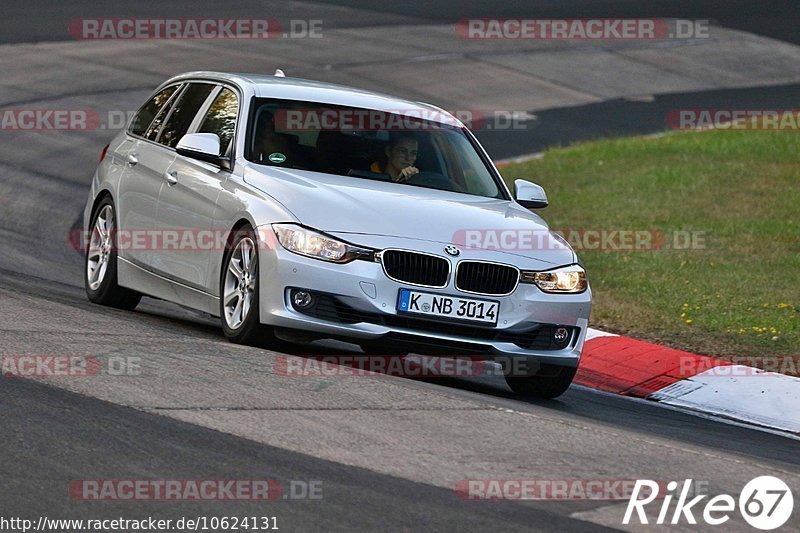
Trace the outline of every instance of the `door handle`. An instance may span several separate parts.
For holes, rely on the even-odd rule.
[[[127,162],[129,166],[134,166],[139,162],[138,157],[138,153],[134,152],[135,153],[129,153],[127,156]]]
[[[177,178],[178,176],[178,172],[176,171],[167,171],[164,176],[166,180],[170,186],[176,184],[178,180]]]

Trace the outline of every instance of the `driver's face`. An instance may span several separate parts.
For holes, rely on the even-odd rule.
[[[413,166],[418,154],[418,142],[412,139],[403,139],[394,146],[386,149],[386,154],[388,158],[389,166],[399,169],[405,168],[409,166]]]

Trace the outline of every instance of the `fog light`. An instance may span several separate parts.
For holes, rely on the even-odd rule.
[[[553,335],[553,339],[556,344],[561,345],[565,344],[569,338],[569,330],[563,327],[559,327],[555,329]]]
[[[294,307],[300,309],[305,309],[309,307],[313,304],[313,296],[310,292],[299,290],[294,290],[292,293],[292,302]]]

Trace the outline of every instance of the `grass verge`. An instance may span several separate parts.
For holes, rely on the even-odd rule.
[[[546,151],[541,159],[506,166],[501,169],[510,186],[516,178],[528,179],[545,187],[551,206],[538,211],[556,231],[566,230],[590,276],[594,298],[591,324],[598,328],[699,353],[740,361],[736,356],[758,356],[764,368],[797,375],[800,358],[800,146],[800,134],[791,131],[721,131],[671,132],[662,136],[600,140]],[[634,251],[591,249],[596,243],[579,230],[636,230],[655,235],[653,249]],[[775,359],[767,356],[779,356],[782,368],[772,368]]]

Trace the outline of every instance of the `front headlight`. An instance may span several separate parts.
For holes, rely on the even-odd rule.
[[[280,244],[288,251],[312,258],[338,263],[346,263],[358,258],[369,258],[373,252],[368,249],[355,246],[310,229],[294,224],[273,224],[272,227]]]
[[[521,274],[521,282],[536,284],[543,292],[552,293],[580,293],[586,290],[588,283],[586,278],[584,269],[577,265],[573,265],[552,270],[540,272],[524,271]]]

